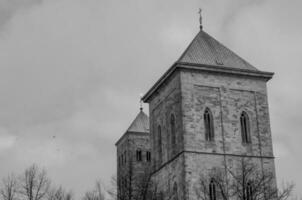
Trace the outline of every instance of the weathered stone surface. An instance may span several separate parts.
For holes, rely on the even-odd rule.
[[[117,144],[117,180],[118,196],[122,197],[126,199],[129,197],[129,191],[131,190],[132,195],[135,196],[142,178],[149,175],[150,171],[150,166],[151,162],[147,160],[147,152],[151,152],[150,145],[150,136],[148,132],[126,132],[124,136],[121,138]],[[142,160],[137,162],[136,153],[137,151],[141,151],[142,155],[141,156]],[[120,161],[123,156],[123,162]]]
[[[150,128],[153,157],[154,169],[153,179],[157,181],[167,200],[171,193],[171,189],[176,182],[178,186],[178,198],[192,200],[197,199],[194,187],[200,174],[206,174],[214,168],[229,166],[236,167],[236,163],[243,157],[251,157],[260,169],[274,171],[274,164],[269,119],[266,88],[266,84],[265,80],[229,74],[224,74],[201,72],[190,70],[182,70],[175,72],[165,84],[159,88],[156,94],[152,98],[150,102]],[[210,109],[213,114],[215,141],[206,141],[203,115],[206,108]],[[176,159],[171,153],[169,117],[172,112],[176,115],[177,127],[177,154]],[[244,144],[241,137],[240,114],[244,111],[248,114],[250,126],[251,144]],[[159,158],[158,148],[157,127],[160,125],[162,129],[162,148],[163,156]]]
[[[150,104],[149,110],[150,114],[150,132],[153,157],[154,170],[158,169],[161,165],[161,164],[166,162],[183,149],[183,145],[182,122],[181,106],[180,83],[180,78],[179,74],[174,74],[170,79],[167,84],[158,91],[158,95],[154,97]],[[175,116],[176,128],[176,146],[173,146],[176,150],[173,155],[172,151],[171,140],[171,135],[170,118],[172,114]],[[159,125],[161,127],[162,155],[160,159],[159,155],[159,150],[158,143],[159,145],[158,130]]]
[[[143,98],[149,105],[150,127],[150,135],[129,134],[121,139],[117,146],[117,155],[121,156],[126,150],[128,158],[135,158],[134,152],[139,148],[144,152],[151,148],[152,160],[152,178],[156,183],[163,199],[170,199],[193,200],[197,199],[195,188],[196,183],[201,174],[206,175],[215,168],[231,167],[233,169],[238,169],[238,164],[242,158],[250,158],[262,172],[269,171],[275,173],[274,161],[268,107],[266,82],[272,77],[273,73],[259,71],[217,41],[201,30],[178,61],[161,77]],[[205,135],[206,130],[204,112],[209,109],[213,125],[210,129],[214,131],[214,140],[208,141]],[[250,135],[249,142],[243,142],[240,118],[242,112],[246,113]],[[136,162],[134,168],[137,178],[148,165]],[[172,138],[171,115],[175,116],[176,128],[175,126],[176,143]],[[126,176],[129,170],[125,167],[118,167],[118,178]]]

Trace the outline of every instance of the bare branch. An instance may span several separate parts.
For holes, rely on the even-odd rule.
[[[290,184],[283,186],[282,190],[278,190],[275,178],[274,173],[268,170],[260,170],[260,167],[255,164],[251,159],[242,158],[237,164],[236,167],[233,168],[225,166],[225,169],[212,169],[210,173],[206,175],[200,175],[200,178],[195,189],[198,199],[203,200],[209,200],[209,181],[213,179],[216,187],[215,191],[219,197],[219,199],[227,200],[231,199],[246,200],[286,200],[291,195],[294,185]]]
[[[17,180],[14,174],[10,174],[12,175],[9,175],[5,178],[2,179],[2,185],[0,190],[0,194],[1,194],[3,200],[16,200],[17,194],[18,185],[17,184]]]
[[[101,182],[99,179],[98,181],[96,181],[94,189],[90,191],[87,191],[82,199],[83,200],[105,200],[105,193],[102,187]]]
[[[45,199],[48,193],[50,186],[50,179],[48,178],[45,170],[41,170],[35,165],[33,165],[26,169],[24,173],[20,178],[21,183],[20,194],[24,196],[27,200],[41,200]]]

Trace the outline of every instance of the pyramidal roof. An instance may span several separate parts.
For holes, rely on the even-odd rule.
[[[258,71],[256,68],[237,55],[232,51],[223,45],[201,29],[200,31],[190,44],[182,55],[177,62],[178,63],[205,65],[225,67],[248,70]]]
[[[144,113],[142,109],[140,111],[134,120],[131,124],[129,128],[128,127],[127,132],[142,132],[146,133],[147,132],[148,134],[149,130],[149,117]]]
[[[143,102],[148,102],[150,98],[159,87],[178,69],[190,69],[204,71],[208,72],[229,74],[242,76],[249,77],[259,78],[268,81],[273,77],[274,73],[271,72],[261,71],[256,68],[243,59],[205,32],[201,28],[199,32],[181,56],[160,78],[149,90],[142,98]]]

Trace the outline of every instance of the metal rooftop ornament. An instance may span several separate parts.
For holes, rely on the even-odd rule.
[[[142,101],[143,94],[140,94],[140,109],[142,112],[143,108],[143,99]]]
[[[197,13],[199,13],[199,17],[200,29],[202,30],[203,29],[202,20],[202,10],[203,9],[199,8],[199,12]]]

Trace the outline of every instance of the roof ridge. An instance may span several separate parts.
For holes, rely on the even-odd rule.
[[[184,56],[194,41],[198,36],[199,34],[202,30],[200,30],[189,44],[186,48],[184,52],[183,52],[179,58],[179,60],[178,58],[176,62],[180,61]]]

